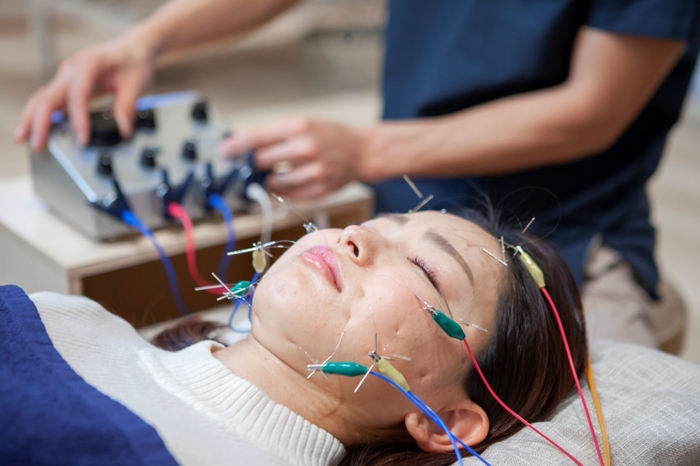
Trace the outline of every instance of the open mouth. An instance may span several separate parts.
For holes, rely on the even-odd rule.
[[[334,251],[325,246],[315,246],[304,252],[300,255],[301,258],[313,266],[322,273],[322,274],[330,283],[334,285],[339,293],[342,289],[342,280],[340,276],[338,260]]]

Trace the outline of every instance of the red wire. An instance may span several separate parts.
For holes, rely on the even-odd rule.
[[[168,206],[168,213],[179,220],[182,224],[185,232],[186,242],[186,252],[187,264],[190,275],[194,281],[198,286],[209,286],[213,284],[203,279],[199,273],[196,263],[196,251],[194,237],[194,229],[192,221],[186,210],[179,204],[175,202],[171,202]],[[221,296],[223,290],[217,289],[208,289],[207,292]]]
[[[605,464],[603,459],[598,441],[592,421],[580,383],[569,347],[567,338],[557,309],[551,297],[545,287],[540,288],[540,289],[549,303],[557,321],[572,372],[580,399],[582,403],[587,421],[596,450],[597,455],[601,466]]]
[[[579,466],[583,466],[584,465],[566,450],[535,427],[507,406],[496,394],[486,379],[477,361],[466,338],[463,341],[471,358],[474,365],[487,389],[496,401],[509,413],[526,426],[530,428],[555,447],[567,456]]]

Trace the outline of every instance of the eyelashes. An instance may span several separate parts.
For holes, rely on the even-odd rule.
[[[409,261],[421,269],[421,270],[425,275],[437,291],[440,292],[439,286],[438,286],[435,273],[429,265],[421,258],[417,256],[413,256],[415,257],[408,258]]]

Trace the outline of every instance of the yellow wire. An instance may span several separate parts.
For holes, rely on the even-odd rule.
[[[587,377],[595,408],[597,417],[601,432],[604,449],[604,460],[605,466],[611,466],[611,457],[609,440],[605,421],[600,401],[595,383],[592,366],[589,359],[586,361],[587,369]]]

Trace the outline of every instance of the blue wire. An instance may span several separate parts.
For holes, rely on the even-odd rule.
[[[224,252],[218,267],[218,273],[222,280],[226,281],[226,278],[228,270],[232,257],[227,254],[227,252],[235,250],[236,240],[235,230],[233,226],[234,222],[234,215],[232,211],[223,199],[219,194],[214,193],[209,196],[209,203],[221,213],[225,223],[227,231],[227,240]]]
[[[229,320],[228,325],[230,329],[236,333],[238,333],[245,334],[250,332],[250,329],[246,329],[242,330],[236,329],[233,325],[233,320],[241,304],[242,303],[247,301],[243,298],[238,298],[235,306],[229,318]]]
[[[252,326],[252,304],[255,292],[255,288],[251,289],[248,313],[248,319]],[[257,272],[256,272],[251,280],[251,284],[253,284],[257,282],[259,277],[259,273]]]
[[[460,466],[463,466],[461,454],[454,440],[454,437],[441,419],[438,417],[433,416],[432,410],[426,410],[427,406],[421,403],[417,403],[410,393],[406,391],[400,386],[392,380],[379,373],[371,371],[373,372],[369,373],[389,383],[397,389],[435,422],[445,431],[449,438],[455,451],[456,456]]]
[[[442,428],[446,428],[441,418],[424,402],[414,393],[409,391],[408,393],[414,400],[417,403],[424,407],[427,412],[432,413],[431,417],[435,423],[442,424]],[[474,450],[470,446],[466,444],[458,437],[453,435],[454,440],[458,443],[469,452],[472,456],[476,457],[487,465],[491,466]]]
[[[408,392],[392,380],[379,373],[373,371],[369,373],[389,383],[402,393],[432,420],[442,428],[449,437],[455,451],[459,464],[463,466],[463,463],[460,451],[455,442],[455,439],[471,453],[475,457],[488,466],[492,466],[477,453],[458,438],[452,434],[440,417],[412,392]]]
[[[185,304],[180,291],[175,270],[168,256],[159,244],[150,228],[133,212],[129,210],[125,210],[121,215],[122,220],[127,224],[137,229],[142,234],[149,239],[159,254],[161,261],[165,269],[172,295],[179,312],[184,315],[188,315],[190,312]]]
[[[233,331],[237,333],[250,333],[250,328],[244,330],[240,330],[233,327],[232,323],[234,318],[237,313],[240,306],[242,302],[246,302],[249,306],[248,315],[248,320],[252,323],[252,302],[254,295],[255,289],[253,288],[249,295],[249,301],[247,301],[242,297],[238,299],[234,308],[229,318],[228,327]],[[252,278],[251,283],[255,283],[260,275],[256,272]]]
[[[440,417],[418,397],[415,393],[411,392],[406,392],[413,397],[414,401],[422,405],[425,409],[431,413],[433,418],[434,422],[439,423],[439,421],[442,421]],[[454,436],[455,441],[458,443],[470,453],[474,456],[478,458],[486,464],[489,464],[474,451],[471,447],[466,444],[458,437]]]

